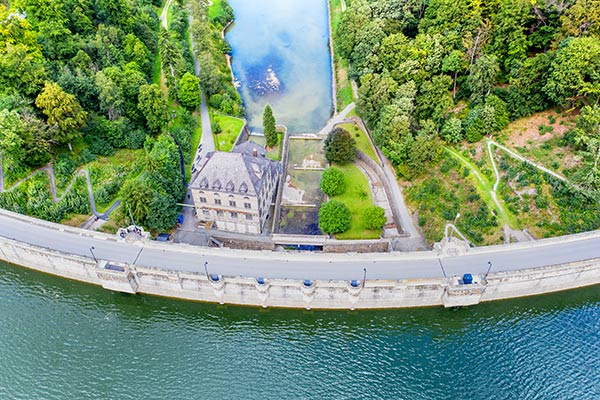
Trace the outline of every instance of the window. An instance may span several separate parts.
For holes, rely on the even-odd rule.
[[[229,206],[234,207],[236,207],[236,202],[231,200],[229,202]]]
[[[231,218],[237,219],[238,217],[238,213],[236,212],[231,212],[230,215],[231,213]]]
[[[246,214],[246,220],[253,220],[253,215],[251,214]]]
[[[251,203],[244,203],[244,207],[247,209],[251,209]]]
[[[217,215],[218,217],[222,217],[224,216],[224,212],[221,210],[217,210]]]
[[[203,208],[202,210],[203,214],[208,216],[209,214],[209,210],[207,208]]]
[[[214,201],[216,205],[221,205],[221,199],[215,199]]]
[[[200,197],[199,199],[201,203],[206,203],[207,201],[208,200],[204,197]]]

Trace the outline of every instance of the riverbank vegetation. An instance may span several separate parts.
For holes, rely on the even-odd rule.
[[[226,0],[213,1],[209,7],[201,1],[191,1],[190,6],[193,19],[191,31],[194,44],[193,48],[200,65],[200,81],[207,97],[209,106],[224,114],[242,117],[244,112],[239,94],[233,85],[231,71],[226,56],[232,51],[223,34],[224,30],[233,20],[233,11]]]
[[[560,184],[572,189],[574,199],[567,205],[558,201],[562,192],[554,190],[548,200],[577,215],[584,215],[589,204],[574,198],[597,199],[600,185],[600,142],[598,138],[600,70],[600,21],[583,0],[560,4],[551,1],[533,2],[503,0],[482,4],[476,2],[443,0],[398,2],[391,0],[353,0],[338,19],[334,14],[336,54],[349,63],[348,77],[359,82],[357,112],[365,121],[377,145],[394,165],[399,176],[409,187],[409,195],[430,240],[439,238],[443,221],[454,220],[456,204],[463,205],[474,217],[469,220],[461,218],[465,232],[474,242],[491,243],[497,235],[492,230],[492,208],[478,200],[456,203],[453,195],[463,199],[470,196],[448,187],[453,196],[442,196],[445,173],[439,169],[448,162],[441,146],[470,150],[487,136],[506,142],[512,140],[511,122],[555,108],[561,114],[573,110],[580,114],[574,127],[561,134],[576,159],[569,167],[555,159],[550,163],[566,169],[573,184]],[[556,124],[551,120],[537,124],[539,136],[552,134]],[[544,222],[527,220],[523,207],[514,210],[519,221],[516,225],[533,225]],[[584,219],[578,224],[569,224],[568,232],[600,227]],[[540,235],[559,233],[566,230],[546,229]],[[557,145],[560,140],[543,142],[546,147]]]
[[[140,222],[155,230],[168,229],[175,224],[179,201],[183,197],[182,163],[190,163],[193,141],[199,141],[199,131],[192,115],[177,104],[181,79],[194,70],[189,37],[187,11],[182,4],[173,1],[169,16],[169,30],[162,29],[159,22],[160,2],[148,0],[101,2],[75,2],[19,0],[0,7],[0,125],[1,177],[5,191],[0,194],[2,207],[58,222],[80,220],[79,214],[91,214],[84,173],[88,173],[98,213],[106,212],[118,197],[134,204],[133,198],[143,199],[152,216],[132,207]],[[162,68],[168,100],[160,86]],[[122,207],[110,219],[128,214]]]

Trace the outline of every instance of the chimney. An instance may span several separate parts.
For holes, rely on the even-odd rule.
[[[253,157],[257,157],[258,156],[258,152],[256,148],[254,148],[252,152]]]

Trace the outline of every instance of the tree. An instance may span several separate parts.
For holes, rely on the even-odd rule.
[[[368,229],[375,230],[380,230],[385,224],[387,220],[385,215],[385,211],[382,207],[372,206],[374,207],[369,207],[364,210],[363,218],[363,222],[364,226]]]
[[[444,124],[441,131],[441,135],[444,140],[448,143],[455,143],[459,142],[463,139],[463,135],[462,124],[461,120],[455,117],[450,117]]]
[[[145,115],[148,128],[155,133],[159,133],[165,125],[168,118],[168,105],[162,94],[162,93],[158,85],[154,84],[144,85],[140,87],[138,106],[139,110]]]
[[[334,163],[345,164],[354,160],[356,156],[356,147],[355,149],[356,142],[349,132],[339,127],[332,130],[328,135],[324,142],[326,159],[330,163]]]
[[[343,233],[350,228],[351,218],[351,214],[346,205],[341,202],[333,200],[322,205],[319,211],[319,226],[322,231],[329,234]]]
[[[278,138],[277,139],[276,122],[272,110],[271,106],[267,104],[264,109],[263,116],[263,124],[264,134],[266,141],[267,147],[273,147],[277,144]]]
[[[22,162],[25,155],[25,151],[23,147],[23,137],[24,127],[19,115],[16,111],[3,110],[0,110],[0,156],[3,166],[11,166],[16,167]]]
[[[180,80],[179,85],[178,98],[182,105],[188,109],[192,110],[199,106],[201,102],[201,96],[200,83],[199,78],[193,75],[188,72],[186,72]]]
[[[331,167],[326,169],[323,173],[320,183],[321,190],[328,196],[336,196],[341,194],[345,192],[346,186],[346,182],[345,177],[342,171],[336,168]]]
[[[154,191],[149,185],[147,180],[141,179],[143,180],[132,180],[127,182],[121,190],[120,195],[125,206],[124,211],[128,217],[133,217],[135,223],[141,225],[146,225],[147,218],[150,213],[150,203],[154,195]]]
[[[471,66],[469,75],[467,81],[467,83],[471,91],[471,100],[476,103],[481,102],[490,94],[492,87],[499,72],[498,62],[495,56],[484,55],[480,58]]]
[[[71,94],[64,92],[62,88],[56,83],[47,81],[42,92],[37,97],[35,103],[47,117],[48,125],[54,130],[52,139],[55,143],[60,144],[68,143],[81,136],[79,129],[83,127],[87,118],[87,114],[82,108],[76,98]]]
[[[165,193],[156,192],[149,204],[149,214],[147,218],[147,227],[156,231],[162,231],[171,229],[175,225],[178,213],[178,208],[176,200],[171,196]]]
[[[553,62],[548,80],[544,90],[553,101],[560,104],[570,103],[574,104],[578,98],[587,99],[591,102],[596,102],[600,97],[600,63],[600,41],[593,37],[579,37],[565,40],[560,45]]]

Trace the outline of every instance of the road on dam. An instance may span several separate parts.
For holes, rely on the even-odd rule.
[[[95,256],[99,259],[170,270],[204,273],[204,261],[208,262],[208,273],[229,276],[302,279],[340,280],[362,279],[365,267],[368,279],[394,280],[403,279],[432,278],[461,275],[465,273],[485,274],[491,261],[491,272],[515,270],[545,266],[600,257],[600,231],[519,244],[475,248],[460,256],[439,255],[433,251],[414,253],[376,253],[364,254],[348,253],[344,254],[254,251],[207,248],[176,244],[165,244],[152,241],[128,243],[117,239],[115,235],[103,234],[41,221],[6,211],[0,209],[0,236],[18,241],[59,251],[92,258],[91,247]]]

